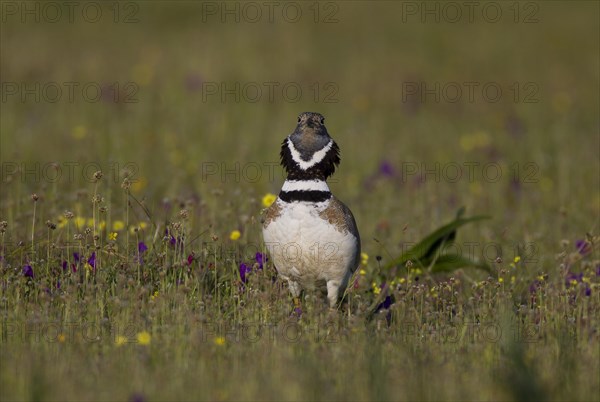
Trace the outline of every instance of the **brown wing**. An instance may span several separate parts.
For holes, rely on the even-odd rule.
[[[354,258],[354,262],[351,268],[353,273],[359,265],[361,250],[360,243],[360,237],[356,223],[352,213],[346,205],[335,197],[333,195],[328,206],[328,207],[320,213],[320,217],[336,227],[337,230],[343,233],[349,232],[357,238],[358,246]]]
[[[271,204],[271,206],[264,211],[263,224],[263,228],[266,228],[270,223],[273,220],[280,216],[281,210],[281,209],[277,201],[276,201]]]

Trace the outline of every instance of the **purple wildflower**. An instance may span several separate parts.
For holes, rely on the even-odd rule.
[[[73,273],[77,272],[77,266],[79,263],[81,258],[79,253],[78,252],[74,252],[73,255],[74,259],[74,263],[71,264],[72,269]]]
[[[541,282],[538,280],[536,280],[532,282],[529,287],[529,292],[532,293],[532,294],[538,292],[536,291],[540,288]]]
[[[245,283],[247,282],[247,278],[246,275],[247,275],[252,271],[251,266],[244,263],[241,263],[239,267],[239,271],[240,277],[242,282]]]
[[[170,245],[175,246],[177,243],[177,239],[171,234],[170,233],[168,229],[165,229],[165,236],[169,238],[169,241]]]
[[[28,264],[24,266],[22,272],[24,276],[30,278],[34,278],[34,274],[32,266]]]
[[[96,254],[94,251],[89,258],[87,262],[92,268],[95,268],[96,260]]]
[[[583,277],[583,273],[576,274],[572,272],[568,272],[565,278],[565,284],[568,289],[572,283],[573,282],[579,283],[582,282]]]
[[[383,301],[377,307],[375,311],[376,312],[378,312],[382,310],[386,310],[390,308],[393,305],[394,301],[393,297],[389,295],[387,295]]]
[[[146,400],[145,396],[143,394],[139,393],[135,393],[131,395],[129,399],[130,402],[145,402]]]
[[[301,307],[295,307],[293,311],[292,315],[298,318],[300,318],[303,312]]]
[[[566,287],[568,288],[572,285],[574,285],[578,283],[583,283],[584,285],[584,292],[585,296],[590,296],[591,294],[591,289],[590,284],[586,281],[585,283],[583,280],[583,273],[576,274],[571,272],[568,272],[566,277],[565,280]]]
[[[395,170],[391,163],[388,161],[382,161],[379,167],[378,174],[383,177],[393,177],[395,174]]]
[[[592,251],[592,247],[590,243],[589,242],[585,240],[579,239],[580,240],[576,240],[575,245],[578,252],[583,256],[588,254]]]
[[[142,254],[149,249],[148,248],[143,241],[138,243],[138,251],[141,255]]]
[[[140,265],[144,265],[143,255],[148,249],[144,242],[139,242],[138,245],[139,261],[138,261]]]
[[[194,256],[195,255],[191,254],[187,257],[187,264],[188,266],[192,264],[194,260]]]
[[[375,311],[375,313],[380,313],[378,312],[384,311],[385,313],[385,317],[387,325],[390,326],[392,317],[391,311],[390,307],[394,304],[395,300],[393,296],[387,295],[383,302],[378,305]]]
[[[513,138],[517,138],[522,136],[526,130],[523,120],[519,118],[514,114],[510,114],[507,118],[505,122],[505,127],[508,134]]]
[[[388,326],[391,324],[391,320],[392,316],[390,307],[396,302],[394,296],[388,293],[388,288],[385,282],[381,283],[380,288],[381,292],[385,292],[386,296],[384,300],[375,308],[375,314],[385,310],[385,316],[386,322]]]
[[[63,272],[64,271],[66,271],[68,267],[68,264],[66,260],[63,260],[62,265]]]
[[[392,297],[388,295],[385,299],[382,304],[382,307],[385,309],[387,309],[391,307],[393,303],[393,299]]]
[[[264,263],[266,262],[267,258],[265,255],[259,252],[257,252],[255,256],[255,259],[259,269],[263,269]]]
[[[396,176],[396,170],[393,165],[389,161],[383,160],[379,165],[374,173],[367,177],[364,182],[364,186],[369,190],[373,188],[373,187],[379,180],[383,180],[392,178]]]

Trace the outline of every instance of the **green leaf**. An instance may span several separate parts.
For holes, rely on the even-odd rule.
[[[488,216],[476,216],[468,218],[461,218],[465,208],[461,208],[457,213],[457,217],[451,222],[437,229],[411,248],[398,257],[387,264],[383,269],[389,269],[394,266],[407,264],[405,263],[410,260],[417,264],[428,266],[433,259],[440,248],[445,245],[450,244],[454,241],[457,229],[462,226],[468,223],[491,218]]]
[[[491,272],[491,268],[484,262],[476,261],[462,256],[458,254],[445,254],[439,256],[433,263],[428,272],[434,273],[438,273],[451,272],[457,269],[462,268],[470,267],[482,269],[488,272]]]

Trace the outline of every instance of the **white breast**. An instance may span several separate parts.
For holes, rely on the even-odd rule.
[[[322,219],[319,215],[327,206],[329,201],[315,204],[299,202],[287,203],[277,200],[281,208],[281,214],[263,229],[263,233],[265,244],[280,275],[285,279],[296,281],[304,288],[313,288],[321,285],[330,280],[334,280],[344,283],[356,267],[351,266],[355,263],[355,256],[358,245],[358,239],[348,231],[342,233],[327,221]]]

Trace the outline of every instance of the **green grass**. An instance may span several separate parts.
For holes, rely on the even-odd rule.
[[[136,23],[88,22],[24,23],[10,14],[0,25],[2,95],[0,129],[2,176],[0,219],[7,224],[0,236],[0,400],[518,400],[598,400],[600,371],[599,180],[599,12],[597,2],[539,2],[538,23],[512,23],[510,3],[500,2],[505,18],[500,22],[421,23],[417,17],[402,23],[402,2],[338,2],[337,23],[315,23],[308,17],[298,22],[220,23],[218,17],[202,22],[202,4],[141,2]],[[277,193],[285,177],[277,166],[280,141],[293,130],[297,113],[309,110],[325,114],[328,130],[341,148],[342,162],[331,183],[332,191],[354,211],[367,258],[340,311],[332,315],[319,295],[305,294],[301,320],[291,317],[293,301],[270,261],[241,286],[239,264],[254,264],[255,252],[265,252],[260,233],[263,195]],[[490,265],[492,274],[467,268],[444,274],[432,274],[426,267],[388,264],[433,230],[450,221],[463,204],[468,216],[488,215],[493,218],[461,227],[456,240],[460,252]],[[6,83],[44,86],[52,82],[119,84],[119,101],[88,102],[76,90],[74,101],[25,98],[6,94]],[[477,91],[474,101],[403,100],[403,83],[432,86],[436,83],[496,83],[504,92],[498,103],[488,102]],[[200,82],[231,85],[268,82],[293,83],[304,90],[299,102],[290,102],[276,90],[273,102],[203,96]],[[369,320],[368,312],[388,295],[395,303]],[[394,166],[392,177],[376,174],[383,161]],[[172,246],[164,230],[184,239],[182,247]],[[588,238],[586,253],[579,253],[575,242]],[[463,168],[463,177],[453,181],[455,165]],[[534,87],[536,103],[523,102]],[[496,181],[487,164],[503,173]],[[85,264],[95,252],[95,270]],[[229,239],[233,230],[242,232],[238,240]],[[33,278],[24,275],[24,266],[31,266]],[[300,3],[307,17],[311,3]],[[133,95],[138,103],[122,102]],[[138,243],[148,246],[140,255]]]

